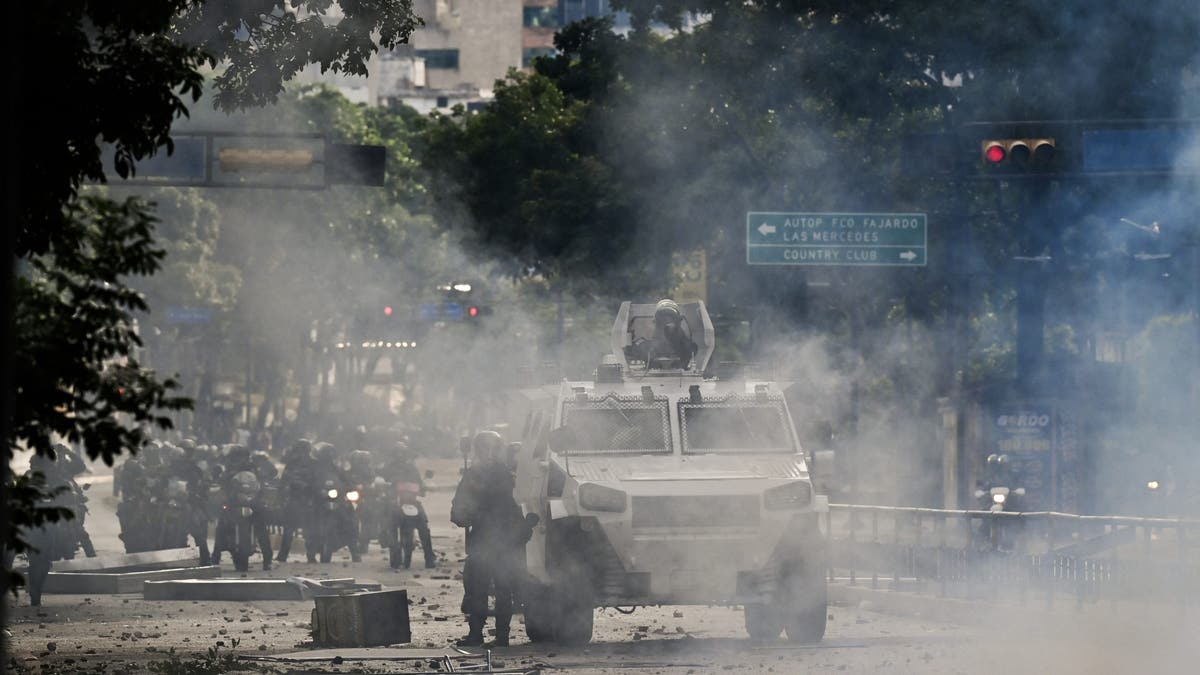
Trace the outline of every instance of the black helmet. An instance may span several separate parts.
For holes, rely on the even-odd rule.
[[[676,302],[670,299],[663,299],[656,304],[655,311],[655,317],[656,323],[678,323],[682,317],[681,310]]]
[[[313,445],[314,457],[321,462],[335,463],[337,460],[337,450],[332,444],[325,442],[319,442]]]
[[[231,445],[226,447],[225,460],[226,466],[231,466],[242,465],[248,462],[250,458],[250,452],[248,448],[242,445]]]
[[[370,468],[372,458],[370,453],[364,450],[356,450],[350,453],[349,459],[350,465],[357,468],[357,467]]]
[[[500,452],[504,445],[503,439],[499,433],[491,430],[486,430],[476,434],[472,442],[472,449],[477,458],[487,460],[500,459]]]
[[[313,452],[313,445],[308,439],[299,439],[289,448],[285,454],[285,459],[289,460],[294,459],[301,458],[306,456],[311,457]]]

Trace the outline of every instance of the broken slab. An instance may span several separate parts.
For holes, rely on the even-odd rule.
[[[357,591],[379,591],[383,587],[378,582],[366,581],[360,583],[352,578],[317,581],[292,577],[285,579],[189,579],[145,582],[142,587],[144,600],[200,600],[223,601],[297,601],[310,599],[316,595],[333,595]]]
[[[52,572],[89,572],[103,570],[109,572],[131,572],[200,566],[200,556],[198,547],[193,547],[124,554],[101,554],[91,558],[80,558],[53,562]]]
[[[221,571],[219,566],[212,565],[200,567],[188,567],[130,572],[67,572],[53,571],[49,573],[43,592],[55,594],[103,594],[142,593],[144,582],[183,579],[210,579],[220,577]]]

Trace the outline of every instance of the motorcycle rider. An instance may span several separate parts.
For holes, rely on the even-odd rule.
[[[340,463],[340,456],[336,447],[328,443],[321,442],[314,445],[314,484],[316,491],[310,520],[305,526],[306,552],[309,562],[315,562],[319,554],[323,562],[328,562],[333,552],[346,545],[350,548],[352,560],[359,563],[361,557],[354,534],[354,514],[346,500],[346,494],[350,487],[350,482]]]
[[[283,493],[284,507],[281,519],[283,530],[279,551],[276,560],[280,562],[286,562],[296,530],[311,520],[313,505],[313,493],[315,489],[315,466],[312,443],[305,439],[299,439],[286,451],[284,459],[285,465],[281,481]],[[314,562],[311,555],[308,562]]]
[[[231,530],[238,525],[232,520],[244,508],[250,510],[249,520],[253,535],[256,539],[263,558],[262,567],[264,571],[271,570],[272,552],[262,499],[261,484],[252,471],[244,470],[236,473],[226,481],[224,490],[224,508],[218,522],[212,557],[213,564],[219,564],[221,552],[226,551],[236,554],[231,545],[234,534]],[[238,557],[234,554],[235,566]]]
[[[461,646],[480,646],[484,643],[483,630],[488,612],[488,588],[493,587],[495,595],[496,646],[507,646],[519,571],[513,568],[514,543],[522,537],[526,524],[513,497],[514,481],[502,455],[504,444],[502,437],[494,431],[481,431],[472,440],[473,462],[464,472],[452,501],[451,519],[454,524],[466,529],[467,558],[463,572],[464,594],[462,609],[468,620],[469,634],[457,642]]]
[[[394,447],[393,459],[383,469],[383,477],[389,485],[394,486],[405,483],[417,485],[417,497],[424,497],[426,492],[421,473],[416,465],[413,453],[403,441],[397,441]],[[414,523],[425,558],[425,568],[430,569],[436,567],[436,553],[433,548],[427,515],[419,499],[409,502],[417,509],[417,515],[410,517],[409,522]],[[390,543],[395,540],[395,530],[401,526],[401,514],[397,514],[389,523],[388,538]],[[396,568],[399,561],[393,560],[391,565]]]
[[[30,548],[27,554],[30,603],[34,606],[40,606],[42,592],[53,561],[73,558],[81,540],[80,531],[86,537],[82,527],[73,519],[61,519],[27,531],[27,538]],[[49,497],[42,500],[41,507],[56,507],[65,508],[78,514],[83,507],[79,500],[81,495],[73,478],[77,469],[71,459],[64,455],[69,451],[63,446],[56,446],[55,458],[36,453],[31,459],[29,474],[41,474]],[[93,549],[89,557],[96,555]]]
[[[183,442],[178,453],[173,453],[168,466],[171,479],[182,481],[186,484],[186,495],[183,506],[185,512],[183,520],[187,535],[191,537],[199,548],[201,565],[210,565],[211,557],[207,539],[209,516],[208,506],[209,492],[209,484],[206,474],[207,462],[198,457],[194,443]]]

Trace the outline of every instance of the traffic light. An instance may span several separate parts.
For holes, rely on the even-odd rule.
[[[483,317],[491,315],[492,313],[491,307],[484,305],[477,305],[473,304],[467,306],[465,309],[465,314],[464,318],[468,320],[478,320]]]
[[[991,169],[1008,170],[1049,170],[1055,168],[1056,152],[1056,139],[1051,137],[1040,137],[1038,138],[990,138],[982,140],[980,144],[980,159],[983,165]]]

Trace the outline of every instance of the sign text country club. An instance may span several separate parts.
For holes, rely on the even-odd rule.
[[[774,265],[913,266],[925,266],[927,257],[927,219],[925,214],[907,213],[783,213],[749,212],[747,216],[747,262],[751,264]]]

